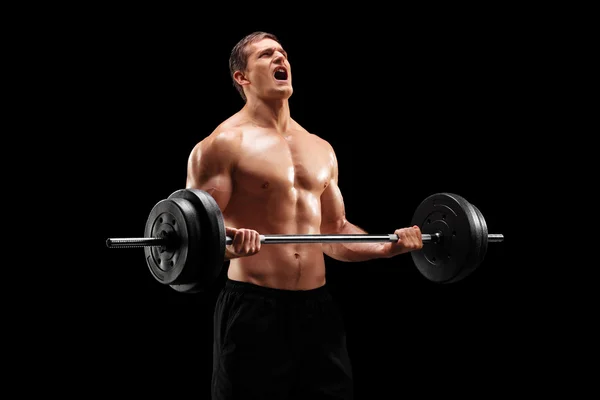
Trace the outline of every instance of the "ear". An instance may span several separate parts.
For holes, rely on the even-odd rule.
[[[251,83],[249,81],[246,77],[242,72],[238,70],[233,75],[234,80],[240,85],[242,86],[246,84]]]

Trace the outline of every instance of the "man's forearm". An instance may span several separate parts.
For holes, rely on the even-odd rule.
[[[388,252],[389,244],[384,242],[379,243],[347,242],[342,243],[322,243],[324,253],[330,257],[340,261],[353,262],[359,262],[379,258],[384,258],[388,256]],[[347,221],[344,225],[336,229],[332,229],[327,231],[321,231],[325,234],[365,234],[368,232]]]

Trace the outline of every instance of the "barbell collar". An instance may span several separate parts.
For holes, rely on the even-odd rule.
[[[156,238],[110,238],[106,240],[107,247],[112,248],[127,248],[150,247],[159,247],[166,246],[169,242],[168,238],[161,237]]]
[[[174,232],[168,233],[164,231],[157,237],[124,238],[110,238],[105,241],[108,248],[130,248],[161,247],[165,250],[169,250],[175,248],[179,245],[179,236]]]
[[[503,234],[488,234],[488,242],[502,242],[504,241],[504,237]]]

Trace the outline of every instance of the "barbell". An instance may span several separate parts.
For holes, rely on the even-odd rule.
[[[144,248],[147,266],[155,279],[162,284],[168,285],[179,292],[192,293],[202,292],[211,287],[221,272],[224,264],[225,246],[232,243],[232,238],[226,236],[223,215],[217,203],[209,193],[196,189],[181,189],[155,204],[146,221],[144,237],[120,238],[108,238],[105,245],[110,248]],[[410,223],[421,228],[423,247],[419,250],[410,252],[413,262],[424,277],[436,283],[450,283],[460,281],[473,272],[483,262],[489,242],[503,242],[503,234],[489,234],[486,222],[479,209],[459,195],[451,193],[436,193],[425,198],[416,209]],[[260,235],[261,244],[368,242],[395,242],[399,238],[394,234],[313,234],[305,235],[276,234],[272,235]]]

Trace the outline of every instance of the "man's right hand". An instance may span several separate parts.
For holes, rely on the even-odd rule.
[[[226,250],[225,259],[232,259],[242,257],[251,256],[257,253],[261,249],[260,235],[257,231],[249,229],[238,229],[230,227],[225,227],[226,235],[227,236],[233,239],[231,245],[226,246]]]

